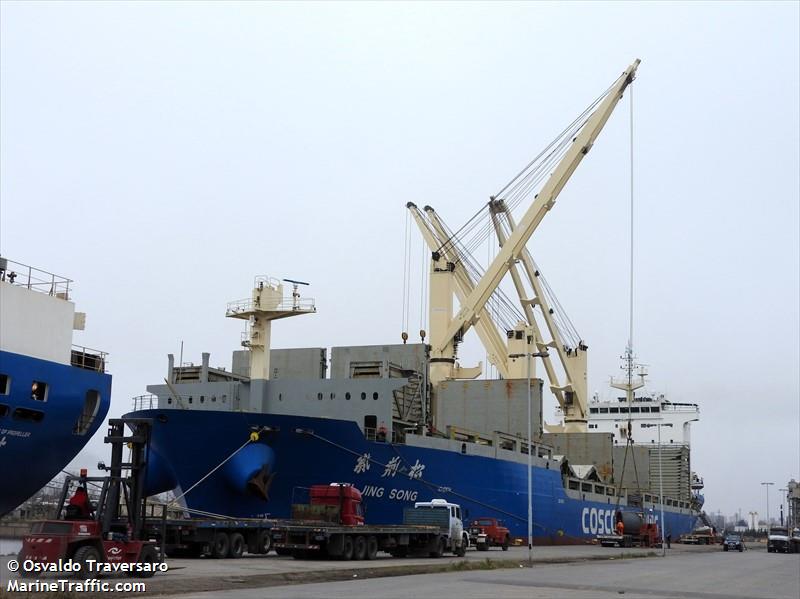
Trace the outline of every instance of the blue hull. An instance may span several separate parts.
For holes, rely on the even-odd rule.
[[[353,484],[363,492],[368,524],[401,523],[403,508],[438,496],[463,505],[466,518],[493,516],[503,520],[513,536],[527,536],[527,469],[523,464],[494,458],[366,440],[357,425],[350,421],[294,416],[189,410],[144,410],[127,415],[154,419],[150,461],[149,492],[159,492],[179,487],[187,507],[209,513],[240,517],[290,517],[292,502],[303,502],[306,489],[315,483],[344,482]],[[573,498],[564,491],[560,472],[540,467],[533,467],[533,503],[534,537],[536,544],[578,544],[610,530],[616,506],[614,497],[593,501]],[[674,538],[693,529],[697,514],[688,510],[665,512],[666,532]],[[257,497],[247,482],[260,472],[266,482],[267,499]],[[253,428],[269,427],[272,431],[262,433],[258,442],[247,443]],[[212,475],[197,483],[218,467]]]
[[[14,509],[53,479],[83,448],[105,419],[110,402],[111,375],[8,352],[0,352],[0,373],[9,377],[8,392],[0,397],[0,516]],[[96,391],[100,394],[96,414],[84,434],[76,434],[76,426],[83,410],[88,391]],[[32,399],[32,381],[46,382],[48,388],[46,402]]]

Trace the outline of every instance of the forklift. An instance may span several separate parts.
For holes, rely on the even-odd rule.
[[[32,576],[46,570],[46,564],[59,564],[69,560],[81,566],[72,573],[79,578],[96,578],[103,572],[122,572],[132,577],[149,578],[158,570],[162,558],[154,541],[146,539],[143,530],[146,502],[143,492],[147,469],[147,456],[152,425],[151,419],[120,418],[109,420],[108,433],[104,441],[112,446],[110,465],[98,464],[99,469],[108,472],[107,476],[89,477],[83,469],[79,476],[67,475],[54,519],[33,523],[29,536],[25,536],[18,556],[21,567],[27,559],[42,566],[35,568],[19,568],[23,576]],[[97,507],[92,506],[87,495],[87,485],[100,489]],[[130,462],[123,462],[123,452],[126,446],[130,448]],[[126,426],[131,430],[131,436],[125,436]],[[81,501],[73,500],[82,495]]]

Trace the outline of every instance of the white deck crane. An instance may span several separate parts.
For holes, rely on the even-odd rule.
[[[432,253],[430,277],[432,290],[436,287],[437,293],[431,293],[430,312],[430,323],[442,312],[452,314],[452,293],[461,303],[473,291],[475,284],[471,276],[463,267],[464,261],[455,245],[445,246],[448,236],[443,225],[431,207],[425,206],[426,218],[414,203],[409,202],[407,206]],[[476,331],[487,352],[489,361],[494,364],[502,378],[511,378],[508,367],[507,357],[508,349],[484,306],[480,311],[475,324]],[[460,368],[451,373],[451,378],[473,378],[480,375],[480,370]],[[432,301],[435,296],[440,303]],[[448,295],[448,288],[452,292]]]
[[[528,281],[533,291],[533,297],[528,298],[517,264],[512,264],[510,271],[515,287],[531,328],[535,344],[539,352],[545,353],[548,349],[556,350],[564,371],[565,380],[562,385],[548,355],[542,359],[550,384],[551,391],[555,395],[564,415],[564,426],[546,425],[549,432],[586,432],[587,408],[587,346],[580,340],[575,347],[568,347],[553,317],[553,310],[549,304],[540,279],[540,274],[528,250],[525,246],[519,257]],[[516,227],[513,217],[503,200],[492,200],[489,205],[496,234],[501,247],[505,244],[508,236]],[[538,305],[550,336],[551,341],[545,342],[534,315],[534,307]],[[505,227],[501,220],[505,219]]]
[[[435,383],[454,378],[456,347],[468,330],[477,323],[487,302],[513,264],[520,258],[527,242],[545,215],[553,206],[559,194],[584,157],[588,153],[626,89],[633,80],[640,61],[636,59],[618,78],[589,117],[517,226],[511,233],[483,276],[464,299],[457,314],[452,316],[452,304],[453,294],[452,277],[447,277],[443,285],[435,284],[435,277],[431,277],[430,295],[431,307],[430,329],[431,353],[430,380]],[[573,411],[570,429],[585,429],[585,404]],[[527,337],[527,343],[532,346],[535,340],[532,332]],[[527,352],[533,353],[533,347],[528,347]],[[577,387],[577,381],[573,381],[573,389]]]

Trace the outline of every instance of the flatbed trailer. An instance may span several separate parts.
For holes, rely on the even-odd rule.
[[[198,519],[191,518],[177,519],[148,518],[145,522],[145,529],[150,537],[157,540],[168,557],[189,557],[238,558],[245,552],[263,555],[269,553],[272,548],[272,527],[280,520],[266,519],[224,519],[220,518]]]
[[[661,543],[659,539],[653,538],[651,534],[640,534],[638,535],[628,534],[622,535],[599,535],[596,537],[601,546],[606,547],[661,547]]]
[[[345,560],[373,560],[379,551],[384,551],[395,557],[403,557],[413,554],[427,554],[433,557],[439,557],[450,548],[449,532],[437,526],[408,525],[364,525],[360,526],[342,525],[334,525],[318,522],[294,522],[290,523],[277,523],[272,529],[273,543],[276,548],[290,553],[297,558],[304,558],[314,555]]]

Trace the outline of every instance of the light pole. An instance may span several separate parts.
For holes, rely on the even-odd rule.
[[[533,522],[532,515],[532,454],[533,450],[532,437],[532,409],[531,386],[531,357],[549,357],[548,352],[529,352],[514,354],[510,354],[508,358],[516,358],[527,357],[527,408],[528,414],[527,421],[527,441],[528,445],[527,464],[528,519],[527,525],[528,531],[528,558],[529,566],[532,566],[532,526]]]
[[[645,428],[657,427],[658,435],[659,476],[659,492],[660,514],[660,526],[662,550],[662,556],[666,556],[665,533],[664,504],[663,490],[662,461],[661,428],[663,427],[673,427],[673,423],[653,423],[651,424],[645,423],[641,426]]]
[[[766,512],[767,524],[767,531],[768,535],[771,527],[769,508],[769,486],[774,485],[774,482],[761,482],[761,485],[765,486],[766,490],[766,496],[767,508]]]
[[[784,524],[784,520],[783,501],[785,497],[788,501],[788,488],[780,488],[779,491],[783,493],[781,494],[780,515],[780,525],[783,526]]]

